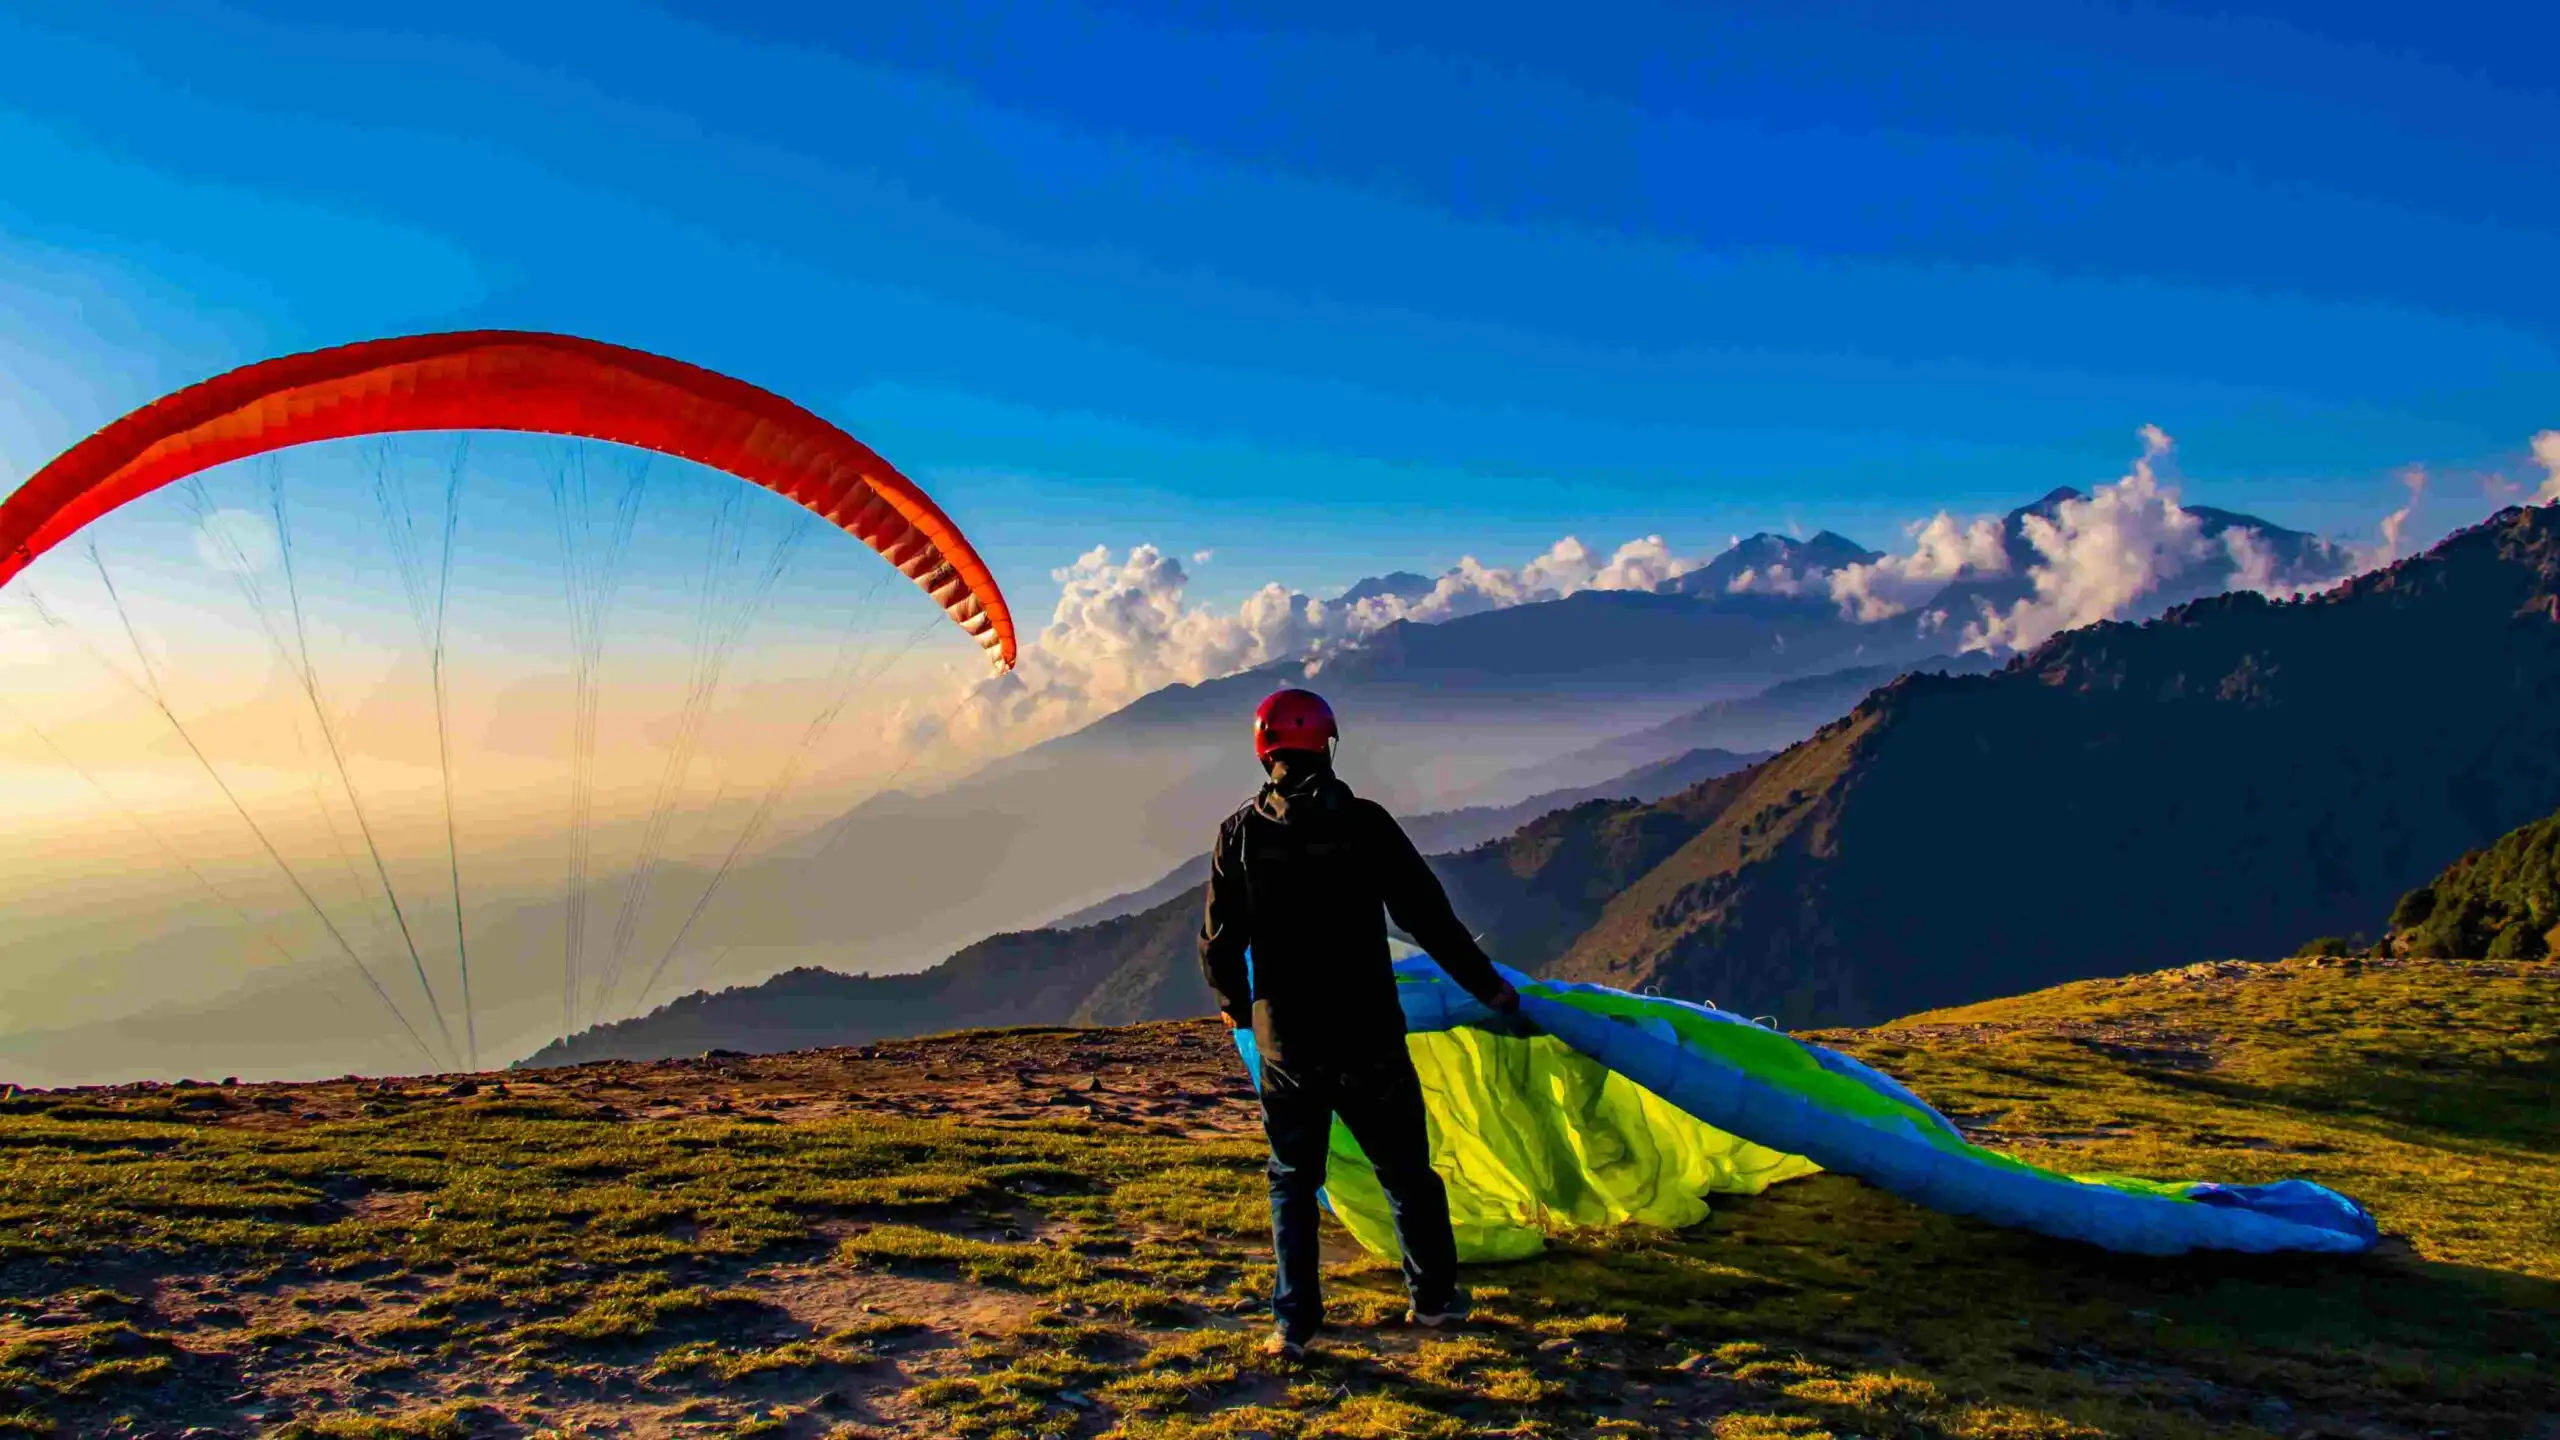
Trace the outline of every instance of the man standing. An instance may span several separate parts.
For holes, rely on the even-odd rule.
[[[1387,915],[1463,987],[1518,1027],[1519,998],[1457,919],[1441,885],[1393,817],[1381,805],[1357,798],[1332,770],[1338,727],[1327,702],[1311,692],[1288,688],[1269,696],[1255,712],[1255,750],[1270,779],[1257,797],[1221,824],[1213,851],[1199,951],[1204,972],[1230,1028],[1251,1027],[1258,1051],[1277,1275],[1270,1354],[1294,1359],[1321,1322],[1317,1215],[1332,1119],[1338,1114],[1373,1166],[1391,1205],[1414,1324],[1441,1326],[1462,1314],[1445,1188],[1431,1166],[1422,1093],[1405,1044],[1405,1028],[1387,941]]]

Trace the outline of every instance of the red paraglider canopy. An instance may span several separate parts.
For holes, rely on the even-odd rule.
[[[574,337],[533,332],[473,331],[364,342],[252,364],[175,393],[122,417],[53,461],[0,504],[0,585],[92,521],[147,493],[216,465],[300,444],[384,433],[449,430],[507,430],[583,438],[652,450],[715,468],[784,495],[871,546],[922,588],[1008,669],[1018,653],[1012,618],[993,577],[957,526],[918,486],[846,432],[794,403],[745,382],[647,352]]]

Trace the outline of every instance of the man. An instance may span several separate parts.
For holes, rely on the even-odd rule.
[[[1460,984],[1522,1032],[1518,997],[1453,913],[1443,888],[1392,816],[1378,804],[1357,798],[1332,770],[1339,728],[1325,700],[1294,688],[1268,696],[1254,716],[1255,750],[1270,779],[1257,797],[1222,823],[1216,839],[1198,953],[1227,1025],[1251,1028],[1258,1049],[1277,1275],[1270,1354],[1295,1359],[1321,1322],[1317,1210],[1333,1116],[1339,1115],[1372,1164],[1391,1204],[1414,1323],[1437,1327],[1460,1317],[1455,1250],[1444,1185],[1431,1167],[1421,1089],[1405,1045],[1405,1027],[1387,942],[1387,914]]]

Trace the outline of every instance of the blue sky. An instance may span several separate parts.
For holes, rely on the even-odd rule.
[[[660,350],[757,380],[844,423],[937,491],[1034,619],[1054,592],[1045,572],[1097,543],[1215,551],[1194,596],[1233,595],[1269,579],[1320,592],[1379,568],[1521,558],[1570,531],[1600,546],[1659,531],[1685,554],[1754,528],[1835,526],[1875,545],[1932,509],[1993,510],[2123,473],[2142,423],[2174,433],[2187,497],[2318,529],[2364,528],[2398,500],[2397,466],[2512,467],[2529,434],[2560,422],[2560,21],[2526,7],[1838,6],[1292,6],[443,4],[416,8],[11,3],[0,15],[0,462],[12,481],[97,424],[169,387],[272,353],[380,334],[481,325],[563,329]],[[2486,508],[2447,496],[2441,525]]]

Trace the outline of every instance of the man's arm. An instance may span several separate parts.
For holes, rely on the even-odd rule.
[[[1517,1006],[1518,997],[1454,913],[1443,886],[1397,822],[1381,807],[1374,807],[1381,864],[1381,892],[1390,917],[1452,978],[1486,1005],[1507,1014]]]
[[[1251,1025],[1251,993],[1245,956],[1250,943],[1250,899],[1239,862],[1237,827],[1223,824],[1213,848],[1198,950],[1203,973],[1223,1015],[1234,1028]]]

